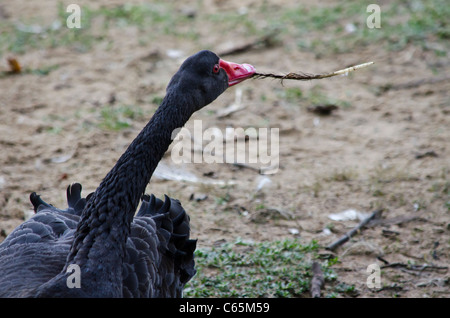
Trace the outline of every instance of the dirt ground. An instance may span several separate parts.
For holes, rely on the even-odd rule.
[[[449,297],[449,266],[450,222],[449,216],[450,122],[450,80],[426,82],[450,73],[448,57],[436,56],[435,52],[410,44],[399,50],[388,50],[379,43],[358,47],[339,54],[319,54],[298,49],[295,36],[288,33],[278,37],[277,44],[225,56],[226,60],[254,65],[258,71],[280,73],[294,71],[321,73],[372,60],[374,65],[344,77],[305,82],[251,79],[229,89],[212,104],[193,115],[186,127],[192,128],[194,120],[203,119],[203,128],[250,127],[279,128],[279,170],[275,174],[261,175],[254,169],[225,164],[192,164],[174,165],[168,152],[146,191],[162,197],[165,193],[180,200],[191,217],[193,238],[198,238],[198,247],[208,247],[216,242],[233,241],[237,238],[256,241],[277,240],[293,236],[309,243],[313,238],[325,247],[357,225],[359,220],[334,221],[329,215],[352,209],[367,215],[377,209],[383,209],[381,222],[365,229],[334,251],[340,262],[334,266],[340,282],[355,286],[356,297]],[[0,241],[20,223],[31,209],[29,194],[35,190],[47,201],[58,207],[65,207],[65,188],[72,182],[82,182],[84,194],[92,192],[153,113],[171,76],[186,57],[204,48],[219,52],[257,38],[238,29],[226,31],[209,19],[202,21],[202,15],[246,10],[253,15],[255,0],[193,2],[179,10],[195,16],[192,22],[201,38],[194,40],[181,36],[147,34],[152,39],[142,44],[143,33],[136,27],[113,27],[107,31],[107,39],[81,52],[68,45],[34,49],[22,53],[2,55],[0,63],[0,71],[8,71],[7,57],[15,56],[23,68],[35,70],[54,65],[59,66],[44,75],[32,72],[0,77]],[[45,22],[48,26],[57,16],[57,6],[55,1],[28,2],[20,0],[1,4],[1,19]],[[121,105],[132,105],[139,110],[123,129],[106,129],[103,109],[120,109]],[[306,109],[314,103],[308,96],[315,91],[342,103],[329,115],[319,115]],[[385,265],[384,260],[392,264],[381,271],[381,288],[371,289],[366,285],[369,264]],[[221,118],[217,112],[233,104],[240,89],[242,109]],[[166,171],[198,178],[196,182],[163,179]],[[90,7],[115,6],[120,1],[95,1]],[[304,97],[287,98],[286,92],[300,92]],[[299,1],[282,1],[284,6],[295,6]],[[380,88],[385,84],[399,85],[384,91]],[[317,31],[306,36],[327,36]],[[329,2],[319,1],[316,6],[328,6]]]

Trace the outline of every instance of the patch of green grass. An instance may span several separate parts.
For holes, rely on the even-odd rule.
[[[312,261],[317,259],[318,244],[314,240],[310,244],[302,245],[296,240],[287,239],[282,241],[255,243],[246,242],[239,240],[233,243],[226,243],[218,247],[197,250],[195,258],[196,262],[197,274],[187,285],[184,292],[184,297],[292,297],[307,296],[312,278],[311,269]],[[337,260],[321,262],[325,280],[329,282],[335,280],[336,276],[331,267]]]
[[[321,85],[316,85],[304,92],[300,88],[296,87],[289,87],[282,90],[278,93],[279,97],[285,100],[291,104],[298,104],[306,106],[329,105],[337,105],[335,106],[346,108],[351,106],[348,101],[341,100],[333,98],[327,95],[325,91]]]
[[[366,24],[369,14],[366,10],[369,2],[354,1],[336,2],[332,4],[308,5],[300,4],[288,7],[268,4],[263,2],[243,12],[236,11],[236,9],[221,10],[220,14],[203,12],[201,1],[193,6],[193,14],[187,14],[170,2],[160,0],[138,4],[128,4],[95,8],[88,5],[81,7],[81,29],[70,29],[66,27],[66,20],[71,13],[66,12],[66,4],[59,2],[58,7],[58,15],[55,21],[42,21],[37,17],[24,22],[6,18],[0,21],[0,56],[6,52],[23,53],[30,49],[39,49],[60,46],[69,46],[80,51],[86,51],[100,41],[112,41],[108,33],[109,28],[125,28],[132,25],[139,28],[138,39],[144,46],[161,36],[181,37],[192,40],[198,40],[203,32],[200,20],[216,25],[220,29],[231,30],[243,36],[260,36],[274,29],[279,36],[288,37],[296,43],[299,49],[311,51],[320,56],[353,51],[356,47],[373,45],[392,50],[400,50],[410,43],[435,51],[437,55],[443,56],[447,54],[450,35],[449,19],[450,7],[445,0],[393,1],[381,4],[381,28],[369,29]],[[38,26],[41,31],[37,32],[25,31],[32,25]],[[352,31],[348,30],[347,25],[352,25]],[[19,24],[26,26],[21,28]]]
[[[44,65],[38,68],[33,69],[29,68],[22,69],[20,73],[19,74],[15,73],[12,73],[8,71],[0,72],[0,78],[3,78],[9,76],[15,76],[21,74],[30,74],[42,76],[46,76],[47,75],[51,72],[59,68],[60,64],[57,64],[53,65]]]
[[[423,38],[430,34],[436,35],[439,39],[446,40],[450,39],[450,23],[448,18],[450,15],[450,8],[447,1],[441,0],[425,0],[420,1],[415,1],[409,5],[410,18],[405,26],[405,30],[409,31],[409,36]]]
[[[174,29],[177,34],[177,28],[182,24],[187,21],[187,17],[180,14],[179,11],[173,9],[171,5],[166,2],[157,1],[152,3],[134,4],[127,3],[119,6],[105,8],[105,7],[91,12],[97,16],[103,16],[105,20],[104,28],[108,28],[112,26],[125,27],[131,25],[137,26],[142,30],[148,30],[151,26],[152,32],[161,31],[166,34],[171,33],[170,28]]]
[[[358,173],[355,169],[351,168],[343,168],[341,169],[335,169],[332,174],[331,174],[324,180],[328,181],[343,182],[354,180],[358,177]]]
[[[0,57],[7,52],[21,54],[33,49],[42,49],[66,46],[82,52],[88,51],[92,46],[101,41],[107,40],[112,41],[108,36],[108,30],[113,27],[118,28],[130,26],[137,26],[146,39],[154,35],[171,35],[193,39],[199,36],[192,31],[192,27],[186,27],[189,18],[173,9],[173,5],[162,1],[152,3],[140,4],[126,4],[113,7],[103,7],[96,9],[86,6],[81,6],[81,28],[67,28],[66,22],[71,13],[66,11],[66,5],[61,2],[58,5],[58,15],[54,21],[44,21],[38,17],[24,21],[0,20]]]
[[[142,44],[146,43],[148,39],[163,35],[167,35],[195,40],[199,38],[199,34],[195,31],[193,27],[189,25],[191,18],[180,10],[177,10],[174,5],[166,1],[154,1],[149,3],[137,4],[132,4],[128,3],[113,7],[104,7],[97,10],[91,10],[92,17],[101,17],[104,19],[103,26],[105,32],[112,27],[116,27],[120,28],[130,26],[137,26],[142,34],[141,40]]]
[[[38,68],[34,69],[28,69],[24,71],[25,73],[28,72],[32,74],[44,76],[48,75],[48,74],[54,70],[58,69],[60,65],[58,64],[54,65],[44,65]]]
[[[143,5],[139,6],[128,3],[113,7],[104,7],[99,9],[96,14],[104,16],[106,19],[105,23],[105,27],[109,27],[111,23],[119,26],[136,25],[140,27],[143,27],[147,20],[152,20],[161,21],[163,18],[163,14],[159,10],[155,10],[148,5]]]
[[[50,127],[46,129],[47,133],[54,135],[56,135],[60,134],[63,130],[63,128],[59,126],[54,126]]]
[[[230,201],[230,195],[228,192],[226,193],[221,196],[216,197],[215,200],[216,204],[219,205],[224,205],[228,202]]]
[[[157,95],[153,95],[153,97],[151,97],[151,103],[156,105],[159,106],[162,102],[164,98],[164,96]]]
[[[230,11],[222,11],[224,12],[210,14],[205,16],[206,20],[215,24],[218,24],[222,26],[223,30],[234,30],[232,31],[246,36],[251,35],[257,35],[261,36],[267,33],[270,30],[264,29],[258,29],[256,22],[255,17],[251,16],[247,14],[237,14],[235,10]]]
[[[142,109],[137,106],[133,105],[122,105],[118,107],[114,107],[106,106],[101,108],[100,113],[101,121],[100,119],[99,127],[103,129],[117,131],[127,128],[131,126],[131,121],[138,119],[143,118],[144,115]]]
[[[298,87],[291,87],[285,89],[282,94],[285,100],[292,103],[293,102],[300,101],[304,97],[303,95],[303,91]]]
[[[323,190],[323,186],[321,181],[318,179],[316,179],[313,184],[307,186],[304,188],[316,198],[319,197],[320,192]]]
[[[282,28],[284,32],[293,35],[297,38],[297,45],[299,49],[315,52],[319,56],[341,53],[347,53],[352,51],[357,47],[372,45],[380,46],[390,50],[400,50],[409,44],[421,46],[427,49],[433,49],[437,55],[443,56],[447,55],[448,41],[450,34],[449,18],[450,14],[450,7],[445,0],[418,0],[409,2],[395,1],[380,5],[381,13],[381,28],[370,28],[366,25],[366,21],[370,14],[366,11],[368,3],[357,1],[336,2],[336,4],[328,6],[305,6],[300,4],[296,7],[283,10],[280,14],[271,16],[270,23]],[[427,42],[441,42],[442,46],[434,46],[430,48]],[[347,26],[351,26],[352,30],[350,32]],[[280,26],[279,21],[283,21]]]
[[[346,295],[352,297],[354,297],[358,295],[358,291],[356,290],[355,285],[351,285],[344,283],[340,283],[335,287],[335,291],[331,293],[326,296],[328,298],[335,298],[339,296],[340,295]]]
[[[450,181],[446,179],[442,180],[438,180],[433,182],[433,183],[427,191],[433,193],[432,201],[442,201],[443,203],[444,208],[450,211]]]
[[[94,15],[93,11],[86,7],[83,7],[81,12],[81,28],[75,28],[69,29],[66,25],[66,21],[70,13],[66,13],[66,8],[62,3],[58,3],[58,14],[54,21],[43,21],[37,17],[26,21],[20,21],[6,20],[0,21],[0,27],[3,31],[0,34],[0,56],[7,52],[21,54],[32,49],[39,49],[52,48],[60,46],[69,46],[79,51],[84,52],[90,49],[93,45],[104,38],[100,35],[94,35],[91,31],[91,21]]]

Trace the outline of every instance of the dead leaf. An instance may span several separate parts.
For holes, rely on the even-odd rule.
[[[10,71],[9,72],[13,74],[17,74],[21,73],[21,67],[19,63],[16,58],[10,57],[12,58],[8,58],[8,62],[10,67]]]

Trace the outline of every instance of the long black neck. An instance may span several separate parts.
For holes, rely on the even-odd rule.
[[[121,294],[122,276],[122,263],[125,252],[126,242],[135,211],[155,169],[172,141],[172,132],[186,123],[192,114],[192,108],[188,106],[193,100],[182,100],[187,97],[168,93],[153,117],[130,145],[98,187],[84,209],[67,259],[65,271],[70,264],[76,264],[80,266],[82,274],[91,276],[90,281],[104,281],[109,285],[121,286],[117,293]]]

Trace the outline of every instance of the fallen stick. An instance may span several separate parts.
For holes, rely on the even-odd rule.
[[[260,175],[261,173],[261,169],[259,168],[254,167],[249,165],[236,162],[230,164],[232,165],[232,166],[240,168],[244,168],[252,170],[258,172]]]
[[[443,271],[447,272],[448,268],[447,266],[438,266],[425,264],[419,265],[408,264],[397,262],[395,263],[389,263],[381,266],[382,269],[391,267],[394,268],[405,268],[409,270],[416,271],[421,271],[421,272],[426,270],[433,271]]]
[[[362,221],[354,228],[346,233],[342,236],[336,241],[325,248],[332,251],[334,250],[338,247],[342,245],[346,242],[363,228],[371,221],[374,219],[378,218],[381,216],[382,210],[376,210],[368,217]]]
[[[240,53],[248,51],[253,49],[258,48],[270,47],[274,45],[275,41],[275,37],[277,34],[277,32],[271,32],[257,39],[243,44],[237,45],[231,48],[220,51],[218,53],[219,56],[223,56]]]
[[[402,216],[385,219],[380,219],[374,220],[368,224],[367,223],[367,227],[381,226],[392,225],[404,224],[405,223],[417,220],[426,222],[429,221],[423,218],[422,217],[423,213],[414,213],[416,214],[406,215],[402,215]]]
[[[322,272],[320,264],[317,262],[313,262],[312,267],[313,277],[311,281],[311,287],[310,292],[311,290],[311,296],[314,298],[320,298],[321,294],[321,289],[324,283],[324,279],[323,272]]]
[[[387,84],[380,86],[380,89],[382,93],[384,93],[390,90],[396,90],[409,89],[418,87],[422,85],[431,84],[435,84],[443,81],[447,81],[450,80],[450,76],[448,75],[444,75],[444,76],[429,78],[410,81],[405,83],[395,84]]]
[[[256,72],[252,77],[257,78],[265,78],[269,77],[274,78],[281,79],[282,82],[287,79],[292,80],[308,80],[321,79],[328,78],[340,75],[347,75],[348,73],[368,66],[374,64],[374,62],[367,62],[340,70],[331,73],[319,74],[297,73],[292,72],[285,75],[282,75],[270,73],[260,73]]]

